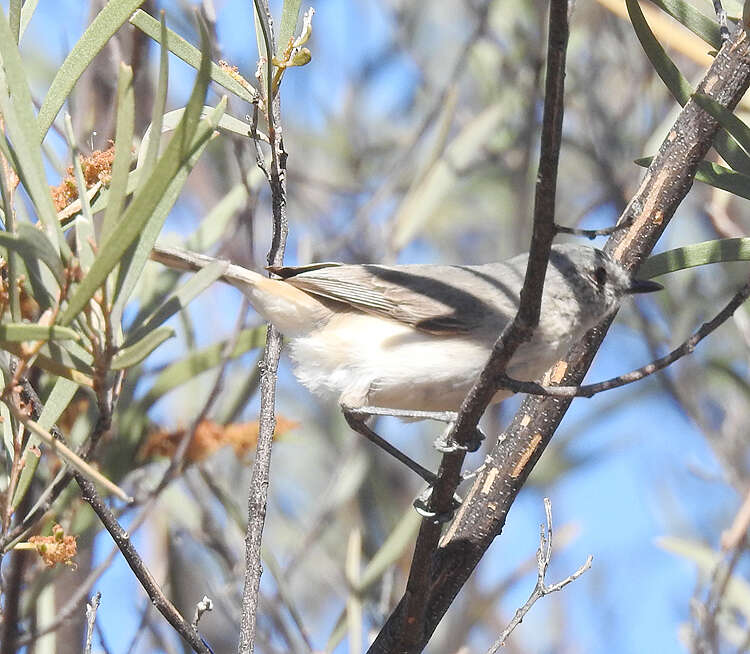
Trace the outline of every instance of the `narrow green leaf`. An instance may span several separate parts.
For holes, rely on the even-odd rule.
[[[691,4],[682,0],[650,0],[653,4],[660,8],[674,18],[684,26],[705,41],[718,51],[723,44],[721,38],[719,26],[715,21],[701,13]]]
[[[9,0],[9,9],[8,20],[11,32],[16,43],[19,43],[20,37],[20,30],[21,12],[22,4],[21,0]]]
[[[160,14],[160,65],[152,113],[152,119],[144,137],[144,141],[141,145],[141,151],[145,151],[144,160],[141,168],[143,173],[142,178],[147,179],[154,167],[158,157],[160,146],[164,113],[166,105],[169,70],[168,64],[167,31],[164,10]],[[148,138],[152,132],[156,136],[152,139]]]
[[[113,320],[119,321],[126,302],[130,297],[139,279],[169,212],[174,205],[189,174],[203,152],[214,132],[220,115],[226,104],[226,95],[216,108],[215,113],[200,123],[198,144],[190,157],[181,167],[170,183],[153,212],[135,241],[122,258],[116,286],[116,299],[113,309]]]
[[[14,342],[57,340],[80,340],[80,335],[72,329],[55,325],[49,326],[45,326],[36,324],[18,323],[5,323],[0,325],[0,340]]]
[[[229,262],[216,261],[197,272],[182,286],[174,291],[154,313],[151,317],[146,320],[142,325],[134,329],[127,337],[126,346],[135,341],[144,338],[147,334],[161,325],[176,313],[184,309],[188,304],[213,283],[219,279],[229,266]]]
[[[23,4],[21,11],[20,29],[19,40],[22,38],[38,4],[39,0],[26,0]]]
[[[635,32],[644,50],[659,76],[676,99],[682,105],[686,104],[692,93],[692,88],[685,78],[681,74],[653,34],[636,0],[626,0],[626,6]]]
[[[104,242],[91,269],[76,290],[59,322],[66,326],[80,312],[109,274],[119,263],[133,242],[140,238],[145,227],[153,218],[156,210],[174,179],[190,161],[196,151],[207,142],[213,131],[211,123],[199,124],[199,117],[208,84],[208,59],[206,54],[200,69],[184,116],[148,182],[141,187],[120,219],[121,227]],[[207,37],[203,35],[203,51],[207,54]],[[121,276],[128,271],[120,269]]]
[[[121,63],[118,80],[117,95],[117,118],[115,136],[115,152],[110,183],[107,207],[103,221],[100,238],[104,242],[116,227],[125,202],[130,171],[135,109],[134,105],[133,72],[130,66]]]
[[[47,229],[55,249],[61,248],[66,249],[46,178],[41,154],[39,134],[30,91],[21,56],[1,7],[0,8],[0,55],[5,73],[0,84],[0,112],[3,116],[5,129],[13,148],[16,170],[31,198],[40,219]]]
[[[70,403],[79,387],[76,383],[62,377],[58,377],[49,396],[44,403],[44,407],[38,421],[39,425],[46,430],[50,429]],[[24,451],[24,464],[18,484],[12,502],[13,507],[17,508],[23,499],[34,476],[39,462],[39,457],[35,452],[34,446],[38,444],[39,439],[32,433]]]
[[[36,355],[33,366],[57,376],[66,378],[82,386],[93,387],[92,370],[79,361],[80,368],[84,369],[89,368],[86,372],[80,370],[75,366],[68,365],[52,358],[46,354],[41,353]],[[17,356],[22,356],[23,352],[19,343],[10,341],[0,341],[0,348]],[[52,346],[54,342],[50,341],[45,347]]]
[[[257,103],[257,91],[248,84],[249,89],[212,61],[210,67],[210,75],[211,79],[246,102]],[[197,69],[201,59],[200,50],[188,42],[171,30],[167,30],[168,39],[167,44],[168,50],[190,65]],[[142,10],[138,10],[131,18],[130,22],[156,42],[161,42],[161,30],[159,22]]]
[[[170,365],[159,373],[151,388],[141,402],[144,411],[148,410],[152,405],[164,395],[179,386],[189,381],[198,375],[221,364],[224,350],[228,345],[223,341],[199,350],[188,353],[186,357]],[[228,358],[234,359],[250,351],[264,346],[267,328],[263,326],[244,330],[238,335],[234,349]]]
[[[696,181],[702,182],[719,189],[725,190],[738,196],[746,199],[750,199],[750,175],[745,174],[711,162],[702,161],[698,166],[695,177]],[[653,157],[638,158],[633,162],[640,166],[648,167],[653,159]]]
[[[714,263],[720,263],[734,261],[750,261],[750,238],[746,237],[718,239],[688,245],[651,256],[641,266],[638,273],[639,277],[650,278],[693,267]]]
[[[43,409],[38,421],[42,428],[49,430],[57,421],[72,400],[79,387],[75,382],[62,378],[58,378],[55,383],[48,397],[44,403]]]
[[[81,215],[75,223],[76,253],[82,269],[86,272],[91,266],[94,258],[93,247],[94,234],[92,213],[87,193],[87,188],[83,173],[80,156],[80,151],[76,142],[70,115],[66,113],[64,119],[64,132],[72,153],[72,162],[78,195],[81,202]]]
[[[175,333],[172,328],[163,326],[150,331],[145,337],[129,346],[122,349],[112,358],[111,370],[117,370],[130,368],[140,363],[160,345],[165,341],[173,337]]]
[[[93,20],[61,65],[52,82],[40,109],[38,117],[39,142],[43,139],[77,81],[106,43],[145,0],[110,0]]]
[[[276,56],[280,58],[294,39],[297,24],[301,5],[301,0],[284,0],[282,8],[279,36]]]
[[[739,144],[746,152],[750,152],[750,128],[732,112],[728,110],[707,95],[696,93],[691,98],[703,109],[715,118]]]

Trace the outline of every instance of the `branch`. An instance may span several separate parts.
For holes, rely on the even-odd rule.
[[[498,639],[488,651],[487,654],[496,654],[516,627],[520,624],[533,605],[544,596],[560,590],[584,574],[591,566],[593,558],[590,554],[583,565],[570,575],[559,582],[548,586],[545,579],[552,554],[552,527],[551,504],[550,499],[545,497],[544,502],[546,521],[546,530],[544,524],[540,525],[540,546],[537,552],[537,566],[538,572],[537,583],[529,598],[524,605],[517,610],[513,618]]]
[[[89,479],[77,472],[73,473],[80,488],[82,497],[92,508],[113,539],[131,569],[148,595],[152,603],[187,643],[199,654],[211,654],[211,650],[204,642],[195,628],[185,620],[165,595],[137,552],[131,541],[130,536],[121,526],[110,509],[102,500],[98,494],[94,485]]]
[[[531,470],[545,449],[573,398],[529,397],[523,403],[509,426],[492,449],[456,517],[444,535],[430,562],[428,584],[422,588],[427,606],[423,638],[408,651],[420,651],[493,540],[502,532],[508,512]],[[691,187],[698,164],[707,153],[719,128],[718,122],[691,100],[683,108],[646,173],[642,183],[618,222],[629,221],[628,230],[616,231],[604,249],[628,270],[634,272],[656,243]],[[750,51],[746,30],[738,29],[720,51],[697,89],[732,111],[750,84]],[[568,370],[565,385],[579,385],[609,327],[611,320],[590,331],[567,356]],[[407,616],[409,598],[407,593],[392,613],[371,651],[388,653]]]
[[[539,321],[543,285],[555,227],[554,220],[557,173],[562,130],[565,59],[568,36],[568,0],[553,0],[550,7],[546,81],[540,161],[536,189],[532,237],[528,263],[516,316],[504,330],[494,345],[488,362],[462,405],[447,440],[458,445],[457,450],[444,454],[426,511],[433,515],[447,515],[453,510],[453,498],[459,483],[467,445],[474,436],[477,425],[497,389],[497,380],[518,348],[530,339]],[[425,519],[420,526],[403,602],[404,613],[397,621],[389,620],[369,651],[374,654],[396,651],[419,651],[430,621],[427,614],[433,558],[438,546],[442,525],[440,521]]]
[[[712,319],[705,323],[684,342],[668,354],[644,366],[627,373],[609,379],[601,382],[579,386],[547,386],[534,382],[519,381],[503,375],[499,381],[499,385],[510,390],[534,395],[571,398],[576,397],[590,398],[599,393],[608,390],[624,386],[642,379],[669,366],[681,358],[692,353],[699,342],[705,338],[730,318],[734,313],[750,296],[750,279],[732,298],[724,308]]]
[[[274,326],[269,325],[261,368],[261,402],[259,418],[259,432],[255,458],[248,496],[248,522],[245,539],[245,567],[238,654],[251,654],[254,650],[260,582],[262,573],[261,554],[262,536],[266,513],[273,435],[275,428],[275,396],[277,373],[282,343],[281,336]],[[254,0],[255,9],[264,35],[267,58],[267,93],[266,104],[271,152],[271,161],[269,181],[271,187],[273,224],[272,239],[267,261],[271,265],[282,265],[288,230],[286,210],[286,156],[282,135],[280,100],[280,92],[272,98],[272,70],[271,59],[276,52],[272,18],[267,0]]]

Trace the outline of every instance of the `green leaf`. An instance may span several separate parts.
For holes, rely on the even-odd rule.
[[[0,74],[0,110],[3,116],[5,129],[13,148],[16,170],[34,205],[40,219],[47,229],[55,249],[61,247],[66,251],[44,170],[40,147],[40,139],[30,91],[21,56],[1,7],[0,8],[0,55],[5,75]]]
[[[648,279],[654,277],[684,269],[714,263],[720,263],[734,261],[750,261],[750,238],[746,237],[741,238],[719,239],[697,243],[674,249],[651,256],[640,267],[638,275]]]
[[[127,347],[120,350],[113,358],[111,366],[111,370],[118,370],[132,367],[140,363],[160,345],[165,341],[174,336],[174,329],[167,327],[158,327],[149,333],[140,340]]]
[[[23,4],[21,11],[20,28],[19,40],[22,38],[37,6],[39,0],[26,0]]]
[[[635,32],[644,50],[659,76],[673,95],[681,105],[686,104],[692,93],[692,88],[669,57],[653,34],[636,0],[626,0],[626,6]]]
[[[245,86],[216,64],[211,61],[210,68],[210,75],[211,79],[246,102],[257,103],[257,91],[249,86]],[[171,30],[167,30],[167,46],[169,51],[193,67],[198,69],[201,59],[200,51],[181,37]],[[142,10],[138,10],[131,18],[130,22],[156,42],[161,42],[161,30],[159,22]]]
[[[746,152],[750,152],[750,128],[732,112],[728,110],[716,101],[708,96],[700,93],[695,93],[692,97],[695,102],[703,109],[715,118],[739,144]]]
[[[280,58],[291,43],[293,41],[298,20],[301,4],[301,0],[284,0],[281,15],[281,19],[278,43],[276,57]]]
[[[8,20],[13,37],[16,43],[18,43],[20,39],[20,25],[22,4],[21,0],[9,0],[9,9]]]
[[[187,109],[182,120],[165,151],[158,161],[156,169],[146,184],[140,188],[120,219],[120,227],[102,245],[96,259],[89,272],[76,289],[58,323],[68,325],[82,309],[102,284],[111,271],[120,263],[132,243],[138,239],[142,241],[143,231],[154,218],[163,218],[157,211],[174,179],[182,172],[186,178],[185,170],[195,153],[205,145],[213,132],[213,125],[208,121],[199,125],[199,117],[208,84],[207,38],[202,27],[204,56]],[[126,274],[129,266],[125,263],[125,270],[120,269],[120,276]]]
[[[106,240],[115,228],[119,220],[126,197],[132,156],[131,152],[134,128],[134,104],[133,73],[131,68],[121,63],[118,80],[117,95],[117,117],[115,137],[115,153],[112,170],[107,207],[103,221],[100,237],[102,241]]]
[[[225,107],[227,99],[225,95],[220,102],[213,114],[200,124],[196,141],[198,145],[190,157],[180,168],[164,192],[152,214],[135,241],[122,258],[116,286],[116,299],[113,309],[113,319],[119,322],[125,304],[131,295],[139,279],[169,212],[175,203],[190,172],[198,160],[213,134],[219,118]]]
[[[746,199],[750,199],[750,175],[744,174],[714,163],[703,161],[698,166],[695,177],[696,180],[709,185],[729,192]],[[653,159],[653,157],[648,157],[635,160],[636,164],[641,166],[648,167]]]
[[[164,395],[179,386],[189,381],[198,375],[217,366],[222,363],[224,350],[227,346],[227,342],[223,341],[197,351],[191,352],[184,358],[170,365],[159,373],[151,388],[141,402],[144,412]],[[237,337],[236,344],[229,358],[234,359],[250,351],[264,346],[267,331],[265,325],[241,331]]]
[[[35,299],[44,310],[56,304],[55,297],[64,278],[64,268],[58,254],[45,233],[27,222],[23,222],[18,225],[16,234],[0,231],[0,247],[18,253],[23,262],[29,277]],[[51,273],[51,277],[40,265],[41,261]]]
[[[162,10],[160,17],[160,65],[152,113],[152,119],[141,144],[141,152],[144,152],[144,158],[141,166],[139,152],[139,164],[143,173],[142,178],[147,180],[156,163],[159,152],[161,139],[163,120],[166,103],[168,88],[169,69],[168,64],[167,31],[164,11]],[[154,139],[148,139],[151,133],[156,135]]]
[[[75,382],[62,378],[58,378],[55,383],[48,397],[44,403],[43,409],[38,421],[42,428],[46,429],[50,429],[57,421],[72,400],[79,387]]]
[[[41,142],[77,81],[106,43],[145,0],[110,0],[92,21],[59,68],[51,84],[40,109],[38,117],[38,131]]]
[[[71,365],[68,363],[59,361],[59,357],[53,358],[47,354],[39,353],[34,360],[34,367],[44,370],[58,377],[64,377],[82,386],[93,387],[92,370],[81,361],[77,361],[76,365]],[[17,356],[22,356],[23,352],[19,343],[10,341],[0,341],[0,348]],[[55,343],[51,341],[44,346],[51,348]],[[72,358],[66,353],[68,361]]]
[[[93,219],[87,191],[86,183],[83,174],[79,149],[76,142],[70,115],[66,113],[64,119],[64,132],[72,153],[72,162],[78,195],[81,201],[81,215],[75,223],[75,232],[76,252],[81,268],[85,271],[89,269],[94,259],[93,246],[94,238]]]
[[[653,4],[660,8],[674,18],[684,26],[717,50],[721,48],[723,44],[721,38],[719,27],[715,21],[701,13],[692,5],[682,0],[650,0]]]
[[[197,272],[182,286],[170,295],[148,320],[128,334],[126,346],[132,342],[142,338],[162,324],[176,313],[182,310],[196,297],[212,284],[219,279],[229,266],[229,262],[216,261]]]
[[[0,340],[14,342],[57,340],[80,340],[80,335],[72,329],[55,325],[49,326],[45,326],[36,324],[18,323],[5,323],[0,325]]]

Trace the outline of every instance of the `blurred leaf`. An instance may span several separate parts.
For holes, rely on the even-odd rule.
[[[121,63],[118,77],[117,96],[117,115],[115,137],[115,153],[110,180],[107,206],[101,229],[100,240],[105,241],[116,227],[125,203],[132,156],[131,152],[134,128],[134,121],[135,109],[134,104],[133,73],[131,68]]]
[[[248,103],[257,103],[257,92],[252,87],[248,88],[215,63],[211,62],[210,67],[210,76],[212,80]],[[196,69],[199,68],[201,56],[199,49],[189,43],[171,30],[167,30],[168,37],[167,46],[169,51]],[[161,30],[159,22],[145,12],[139,9],[129,21],[156,42],[161,42]]]
[[[101,285],[109,274],[121,261],[131,245],[136,241],[143,245],[151,235],[147,228],[157,222],[160,226],[176,197],[168,197],[168,191],[175,192],[172,183],[176,178],[182,181],[176,187],[177,192],[184,182],[195,154],[201,151],[212,134],[215,125],[209,120],[199,124],[199,116],[207,88],[208,81],[207,56],[204,57],[187,109],[169,144],[157,164],[157,168],[149,179],[138,191],[120,219],[120,226],[102,245],[90,270],[76,289],[59,321],[63,325],[69,324],[79,313]],[[118,286],[122,293],[123,280],[132,268],[133,274],[140,273],[138,265],[143,256],[134,251],[121,267]],[[204,38],[204,48],[208,47],[206,38]],[[153,244],[148,245],[149,252]]]
[[[717,50],[721,49],[722,43],[719,26],[715,21],[701,13],[692,5],[682,0],[650,0],[653,4],[660,8],[674,18],[684,26]]]
[[[403,248],[424,226],[443,201],[446,196],[453,192],[456,180],[461,174],[462,169],[467,168],[480,154],[483,146],[494,132],[506,110],[498,103],[486,109],[466,125],[447,147],[443,155],[409,191],[400,206],[393,221],[392,245],[397,251]]]
[[[703,543],[675,537],[662,537],[657,540],[657,545],[667,551],[687,559],[695,563],[704,581],[710,580],[716,568],[724,558],[723,554],[710,548]],[[731,575],[724,596],[724,609],[735,609],[741,612],[746,620],[750,620],[750,584],[738,575]]]
[[[626,4],[633,27],[642,46],[657,73],[675,98],[682,105],[686,104],[692,93],[692,87],[682,75],[654,36],[644,17],[637,0],[626,0]]]
[[[221,364],[224,350],[228,344],[223,341],[200,350],[188,353],[184,358],[177,361],[160,372],[146,396],[141,400],[142,410],[145,411],[164,395],[175,388],[189,381],[198,375]],[[228,358],[236,358],[251,350],[263,347],[265,343],[266,328],[265,325],[241,331],[237,338],[236,346]]]
[[[212,284],[218,280],[229,266],[229,262],[216,261],[203,268],[195,274],[182,286],[170,295],[150,318],[132,331],[127,337],[126,346],[132,342],[141,338],[162,324],[176,313],[184,309],[196,297]]]
[[[639,277],[650,278],[696,266],[733,261],[750,261],[750,238],[742,238],[720,239],[697,243],[674,249],[649,257],[642,265],[639,270]]]
[[[143,178],[147,180],[157,161],[160,147],[162,128],[168,90],[169,68],[168,64],[167,31],[164,11],[161,11],[159,24],[160,30],[160,63],[155,95],[152,110],[151,123],[147,129],[142,142],[138,159]],[[158,136],[152,140],[148,138],[152,132]],[[141,153],[145,154],[141,163]]]
[[[284,0],[281,13],[281,18],[279,35],[276,56],[280,58],[293,41],[298,20],[301,4],[301,0]]]
[[[79,361],[80,371],[77,367],[66,362],[62,362],[42,353],[38,353],[34,359],[33,365],[58,377],[64,377],[82,386],[93,387],[93,380],[91,376],[93,372],[90,367]],[[0,348],[17,356],[22,356],[23,352],[20,343],[9,341],[0,341]],[[71,358],[67,352],[67,359]],[[52,345],[53,341],[47,344]]]
[[[8,20],[11,32],[16,43],[19,43],[20,31],[20,24],[21,16],[22,0],[9,0],[8,16]]]
[[[140,340],[131,345],[120,350],[113,358],[111,366],[111,370],[118,370],[132,367],[141,362],[165,341],[174,336],[175,332],[172,328],[163,326],[157,328],[150,332]]]
[[[39,143],[43,139],[79,78],[107,42],[145,0],[110,0],[99,12],[70,52],[58,70],[39,111],[38,122]]]
[[[55,424],[72,400],[78,389],[78,384],[64,378],[58,378],[44,404],[43,409],[38,421],[42,428],[49,429]]]
[[[72,329],[55,325],[49,326],[45,326],[36,324],[16,323],[5,323],[0,325],[0,341],[23,342],[27,341],[66,340],[80,340],[80,335]]]

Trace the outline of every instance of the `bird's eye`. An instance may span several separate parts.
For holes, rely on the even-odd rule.
[[[607,272],[605,268],[600,266],[601,267],[597,267],[594,273],[594,277],[596,282],[599,287],[602,287],[605,283],[607,279]]]

